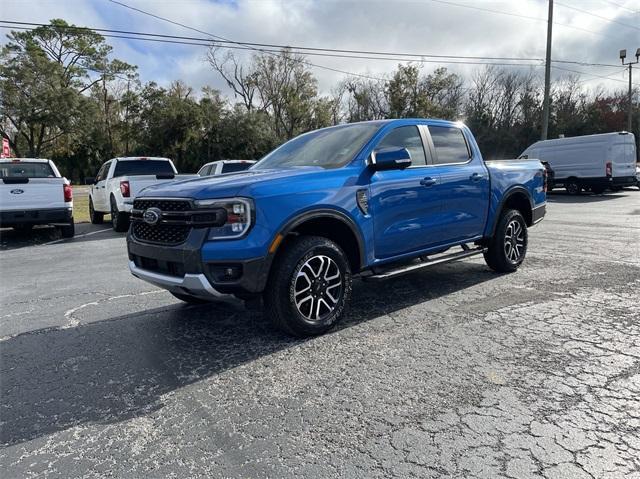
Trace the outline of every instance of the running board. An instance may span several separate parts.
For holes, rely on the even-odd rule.
[[[470,248],[466,245],[462,245],[463,250],[461,252],[449,254],[432,259],[424,259],[419,263],[404,266],[379,273],[375,273],[371,275],[362,277],[363,280],[370,281],[379,281],[388,279],[419,270],[435,265],[454,261],[481,254],[487,251],[487,248],[481,247]]]

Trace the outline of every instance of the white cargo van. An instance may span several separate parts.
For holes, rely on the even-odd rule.
[[[581,190],[589,189],[595,193],[601,193],[608,188],[615,190],[635,184],[636,150],[634,134],[626,132],[610,133],[571,137],[539,141],[530,146],[521,154],[520,158],[538,159],[548,163],[554,172],[554,186],[564,186],[569,194],[579,194]]]

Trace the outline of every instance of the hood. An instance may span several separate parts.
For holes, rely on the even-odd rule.
[[[202,199],[236,197],[242,189],[251,185],[286,178],[292,182],[298,176],[321,173],[328,170],[317,168],[304,168],[269,170],[251,170],[214,176],[170,182],[165,182],[150,186],[140,192],[139,197],[176,197]]]

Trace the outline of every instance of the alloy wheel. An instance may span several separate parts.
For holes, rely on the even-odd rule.
[[[294,275],[294,302],[299,313],[309,321],[317,322],[322,321],[332,314],[340,303],[343,293],[343,282],[342,273],[334,260],[325,255],[316,255],[305,261],[296,271]]]
[[[507,226],[504,238],[504,251],[508,260],[515,264],[521,259],[524,253],[526,240],[524,227],[522,225],[518,220],[514,219]]]

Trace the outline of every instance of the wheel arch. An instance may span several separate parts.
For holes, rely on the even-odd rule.
[[[495,235],[495,230],[502,215],[506,209],[517,209],[523,216],[528,227],[533,225],[533,211],[534,205],[533,200],[528,190],[522,186],[514,186],[505,193],[496,210],[497,212],[493,220],[493,224],[491,230],[491,236]]]
[[[281,243],[275,252],[276,255],[286,243],[287,239],[294,235],[313,235],[325,237],[333,241],[340,246],[347,256],[353,272],[359,272],[365,263],[365,250],[361,232],[355,221],[346,214],[337,210],[325,208],[307,211],[289,220],[278,234],[282,237]]]

